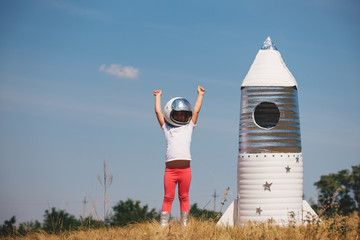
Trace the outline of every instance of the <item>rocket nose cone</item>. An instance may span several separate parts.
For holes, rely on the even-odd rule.
[[[264,42],[261,48],[263,50],[270,50],[268,49],[274,50],[278,50],[275,45],[272,41],[270,37],[267,37],[267,38]]]
[[[275,46],[275,44],[271,40],[269,36],[265,41],[263,45],[256,56],[251,66],[249,71],[243,81],[241,88],[251,86],[286,86],[291,87],[296,86],[297,89],[297,84],[295,79],[287,67],[282,58],[280,53]]]

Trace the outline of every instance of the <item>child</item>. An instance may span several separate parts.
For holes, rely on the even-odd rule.
[[[155,101],[155,112],[159,123],[165,134],[167,143],[166,162],[166,166],[164,178],[164,186],[165,194],[162,207],[161,218],[161,226],[167,226],[169,221],[172,204],[175,196],[175,188],[178,183],[178,193],[180,204],[181,216],[181,220],[184,226],[186,226],[190,209],[189,196],[189,191],[191,179],[191,172],[190,163],[191,159],[190,150],[190,146],[192,133],[197,121],[199,112],[201,108],[203,97],[205,90],[199,85],[197,89],[198,94],[193,112],[189,102],[184,98],[173,98],[165,106],[163,115],[161,108],[161,90],[154,91]]]

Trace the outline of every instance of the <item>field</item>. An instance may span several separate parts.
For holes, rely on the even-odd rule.
[[[355,213],[347,217],[337,216],[332,218],[324,219],[320,222],[315,220],[308,220],[305,225],[297,226],[292,225],[291,222],[286,226],[281,227],[270,223],[249,223],[243,226],[229,227],[218,227],[214,221],[204,220],[191,219],[188,227],[183,227],[178,221],[172,221],[168,227],[161,227],[159,223],[155,221],[152,222],[132,224],[124,227],[93,229],[89,229],[82,231],[64,231],[58,235],[45,233],[46,232],[30,233],[25,236],[10,237],[5,239],[32,240],[36,239],[41,240],[58,240],[62,239],[67,240],[78,240],[97,239],[101,240],[120,239],[147,239],[151,240],[164,239],[218,239],[222,240],[231,239],[278,239],[276,240],[289,239],[293,240],[300,239],[343,239],[360,240],[360,219],[358,214]]]

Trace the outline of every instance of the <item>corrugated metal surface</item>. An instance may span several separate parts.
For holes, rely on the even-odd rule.
[[[241,109],[239,147],[239,153],[297,153],[301,152],[300,126],[297,96],[297,90],[293,87],[246,87],[241,89]],[[254,113],[257,108],[256,116]],[[257,121],[254,120],[257,115]],[[276,120],[278,117],[278,123]],[[279,112],[280,114],[276,116]]]

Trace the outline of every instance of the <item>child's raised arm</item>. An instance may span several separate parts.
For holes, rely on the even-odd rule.
[[[161,107],[161,99],[162,91],[160,90],[155,90],[153,93],[155,97],[155,112],[159,123],[161,127],[163,126],[165,122]]]
[[[205,89],[203,87],[199,86],[198,87],[197,89],[198,95],[194,108],[192,116],[192,120],[194,124],[196,124],[198,117],[202,104],[203,97],[205,92]]]

